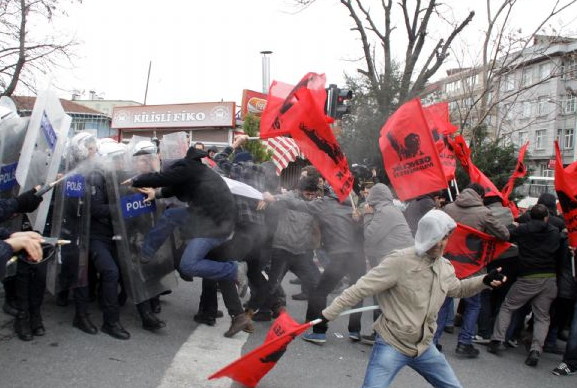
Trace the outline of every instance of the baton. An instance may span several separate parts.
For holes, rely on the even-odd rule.
[[[65,176],[63,176],[63,177],[49,184],[45,185],[38,190],[35,194],[36,196],[40,197],[50,190],[57,184],[64,180]]]
[[[6,262],[6,266],[13,264],[19,259],[24,261],[30,264],[35,265],[40,264],[51,258],[52,258],[53,254],[45,258],[43,257],[40,261],[36,262],[26,260],[24,254],[23,256],[23,251],[19,251],[16,255],[12,256],[12,258]],[[71,244],[71,240],[64,240],[56,238],[51,238],[47,237],[43,238],[43,242],[40,244],[43,246],[49,245],[50,246],[54,246],[58,245],[59,246]]]

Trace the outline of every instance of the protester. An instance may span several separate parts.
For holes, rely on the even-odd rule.
[[[462,387],[443,355],[437,350],[432,341],[436,328],[437,313],[447,296],[460,298],[477,294],[486,286],[497,287],[507,280],[496,270],[486,275],[463,280],[456,279],[453,267],[442,255],[450,234],[457,224],[444,212],[432,209],[419,222],[414,246],[393,252],[383,259],[380,264],[371,270],[332,302],[330,306],[322,311],[322,318],[326,321],[334,320],[342,311],[357,304],[368,296],[376,295],[382,314],[374,325],[377,335],[365,376],[363,388],[379,388],[388,387],[398,372],[407,365],[415,370],[434,386],[451,387]]]
[[[420,196],[415,199],[410,201],[404,213],[408,225],[410,229],[414,238],[417,230],[418,223],[423,216],[429,211],[433,209],[440,208],[440,204],[442,196],[442,192],[433,192],[428,194]]]
[[[484,206],[483,199],[485,194],[484,190],[480,185],[473,183],[461,192],[454,203],[446,205],[443,209],[449,215],[457,222],[494,236],[498,239],[504,241],[508,240],[509,236],[509,232],[506,227],[493,216],[490,209]],[[456,353],[467,358],[476,358],[479,354],[479,350],[472,345],[472,341],[475,335],[475,330],[481,306],[481,299],[480,294],[463,298],[462,302],[465,306],[465,310],[463,316],[463,323],[458,338]],[[439,319],[437,332],[435,336],[435,340],[437,344],[442,334],[446,319],[447,313],[445,311],[453,301],[449,300],[444,303],[443,308],[439,313]],[[479,272],[485,272],[484,268]]]
[[[560,234],[558,229],[548,223],[549,214],[547,208],[540,204],[533,207],[530,212],[531,222],[515,227],[511,227],[511,241],[517,243],[519,248],[519,276],[516,283],[511,287],[500,309],[489,346],[489,353],[499,353],[503,348],[503,342],[505,338],[505,332],[511,320],[512,313],[530,301],[534,319],[533,337],[529,355],[525,361],[526,365],[534,367],[538,364],[539,358],[542,352],[550,321],[549,312],[550,307],[557,294],[556,277],[556,256],[559,252],[560,242]]]

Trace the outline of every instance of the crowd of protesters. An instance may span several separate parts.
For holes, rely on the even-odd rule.
[[[163,243],[179,230],[186,235],[186,243],[174,258],[174,267],[183,279],[202,278],[202,295],[194,320],[212,327],[223,314],[218,308],[217,293],[220,289],[231,323],[224,335],[229,338],[241,331],[254,332],[253,321],[272,321],[287,305],[282,283],[288,271],[295,273],[303,287],[296,299],[308,302],[305,320],[323,319],[302,339],[318,344],[326,343],[328,323],[347,307],[361,306],[365,297],[372,296],[381,309],[374,312],[374,326],[361,331],[361,313],[349,317],[348,337],[374,346],[363,387],[385,387],[405,364],[415,369],[436,386],[461,386],[444,357],[442,333],[455,333],[455,326],[460,326],[456,354],[465,358],[477,358],[480,352],[476,344],[485,344],[490,353],[498,354],[511,347],[526,345],[528,354],[525,364],[535,368],[543,351],[563,355],[562,361],[551,373],[563,376],[577,373],[577,286],[572,272],[573,248],[568,245],[567,231],[552,194],[543,194],[536,205],[516,219],[497,197],[486,197],[482,187],[473,183],[461,191],[453,203],[447,203],[444,192],[431,193],[402,204],[394,198],[393,192],[370,173],[355,181],[354,193],[342,203],[313,167],[304,168],[295,188],[281,188],[273,166],[255,163],[251,154],[243,148],[249,137],[239,135],[231,146],[219,150],[196,142],[182,159],[145,170],[122,183],[158,202],[175,196],[179,201],[165,209],[143,240],[139,257],[142,268],[154,264]],[[114,246],[107,176],[95,168],[86,178],[90,194],[90,282],[82,287],[63,287],[55,301],[65,307],[72,295],[76,310],[73,326],[92,336],[99,332],[88,313],[87,302],[96,298],[103,313],[101,331],[120,340],[130,339],[130,334],[120,323],[119,306],[127,301],[120,261],[125,260]],[[16,275],[4,279],[5,296],[3,311],[15,317],[14,330],[24,342],[45,334],[41,312],[46,283],[46,264],[34,265],[21,260]],[[457,222],[514,244],[495,261],[466,279],[458,280],[449,261],[442,257],[443,249]],[[0,250],[1,266],[17,252],[26,251],[31,262],[41,259],[41,236],[35,233],[3,229]],[[3,221],[15,214],[32,212],[43,200],[31,191],[0,203]],[[158,295],[137,304],[144,329],[152,331],[165,329]],[[84,149],[83,159],[124,150],[120,145],[106,144],[99,149],[95,138],[86,136],[69,145],[69,150]],[[233,194],[221,176],[239,181],[263,193],[263,200]],[[157,142],[151,142],[130,156],[150,155],[158,159]],[[343,284],[348,288],[327,307],[328,295]],[[242,304],[248,284],[251,296]]]

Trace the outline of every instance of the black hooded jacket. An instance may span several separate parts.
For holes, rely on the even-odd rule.
[[[162,197],[168,197],[175,196],[180,200],[189,204],[188,209],[191,215],[190,224],[190,231],[194,237],[227,237],[233,232],[236,219],[236,209],[233,196],[224,180],[215,172],[201,162],[202,157],[208,156],[206,152],[191,147],[188,151],[185,158],[178,160],[163,172],[142,174],[135,178],[131,184],[135,187],[162,187]]]
[[[556,263],[561,241],[561,236],[558,228],[542,220],[530,220],[528,223],[521,224],[517,227],[510,226],[510,241],[518,243],[519,253],[519,276],[526,276],[536,274],[556,274]]]

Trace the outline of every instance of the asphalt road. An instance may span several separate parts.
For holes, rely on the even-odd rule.
[[[55,306],[53,297],[47,297],[44,308],[44,317],[47,334],[30,342],[22,342],[12,334],[12,319],[0,312],[0,388],[55,387],[70,388],[109,387],[135,388],[226,387],[241,387],[225,378],[208,382],[206,377],[263,342],[270,324],[257,322],[255,334],[240,333],[233,339],[224,338],[223,334],[229,323],[229,317],[221,318],[216,327],[198,326],[192,319],[197,307],[200,290],[200,281],[190,283],[181,282],[173,294],[163,297],[161,317],[167,321],[167,327],[157,333],[150,333],[142,329],[135,307],[127,305],[122,308],[121,320],[133,337],[128,341],[118,341],[102,333],[92,336],[83,333],[71,326],[74,310],[72,304],[65,308]],[[342,318],[331,324],[327,343],[321,346],[311,344],[297,338],[273,370],[261,381],[260,388],[326,387],[349,388],[361,386],[371,348],[363,344],[350,342],[346,336],[347,319]],[[557,377],[549,373],[559,362],[561,356],[544,354],[537,368],[530,368],[522,364],[527,353],[521,348],[512,350],[499,357],[489,354],[482,345],[480,358],[473,360],[460,359],[455,355],[456,335],[444,334],[442,340],[447,358],[465,387],[576,387],[577,376]],[[430,386],[418,374],[409,369],[403,369],[392,386],[417,388]],[[306,303],[289,300],[289,312],[298,322],[304,319]],[[369,333],[371,314],[365,313],[363,318],[364,332]],[[92,316],[95,323],[101,324],[101,315],[93,304]],[[298,287],[284,282],[289,295],[299,291]]]

